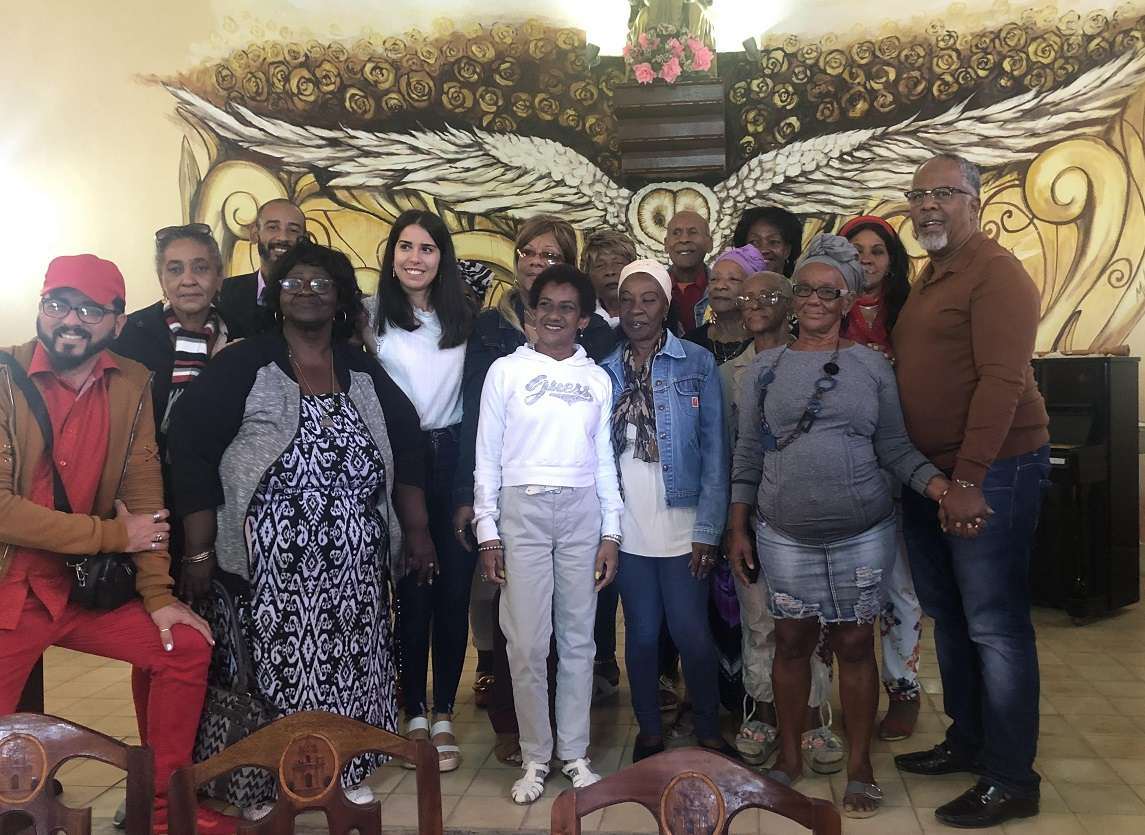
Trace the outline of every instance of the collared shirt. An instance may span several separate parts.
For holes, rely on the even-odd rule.
[[[73,389],[58,377],[41,345],[37,344],[28,370],[29,376],[40,392],[51,420],[53,432],[53,456],[73,513],[91,514],[106,459],[110,425],[107,372],[119,368],[108,351],[101,352],[90,375],[80,390]],[[72,582],[64,560],[59,555],[27,547],[14,550],[9,570],[0,582],[0,629],[16,628],[29,590],[41,601],[54,619],[66,608]],[[45,456],[36,464],[30,493],[26,499],[46,507],[54,507],[51,467]]]
[[[1040,294],[1019,260],[995,241],[978,231],[957,251],[946,258],[929,262],[912,288],[894,328],[895,366],[906,426],[914,445],[940,468],[953,471],[953,477],[979,484],[994,461],[1030,452],[1048,442],[1048,416],[1034,379],[1031,364],[1039,318]]]
[[[708,285],[708,273],[705,265],[703,275],[690,283],[681,283],[676,278],[676,272],[674,267],[669,267],[668,272],[673,281],[671,305],[675,312],[677,320],[683,333],[691,332],[697,325],[696,316],[696,307],[705,297]]]
[[[620,325],[620,320],[619,316],[611,316],[598,301],[596,308],[594,312],[598,315],[615,331]]]

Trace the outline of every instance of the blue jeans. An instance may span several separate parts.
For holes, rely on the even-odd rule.
[[[924,612],[934,619],[936,648],[943,687],[945,712],[953,721],[945,739],[956,756],[976,761],[982,776],[1017,796],[1038,797],[1040,778],[1033,768],[1039,731],[1039,673],[1035,635],[1030,613],[1029,566],[1031,541],[1037,524],[1043,487],[1049,473],[1048,446],[1033,452],[994,462],[981,485],[985,499],[994,512],[976,539],[961,539],[940,531],[935,502],[908,490],[903,493],[904,532],[915,588]]]
[[[431,647],[433,663],[433,710],[440,713],[452,713],[467,649],[469,600],[477,554],[461,547],[453,533],[452,516],[452,494],[459,450],[457,426],[425,433],[427,456],[426,501],[430,533],[435,547],[438,573],[432,584],[419,585],[412,573],[396,582],[397,604],[396,629],[403,707],[409,718],[427,712],[426,685]]]
[[[691,554],[673,557],[643,557],[621,552],[617,578],[625,620],[625,658],[634,710],[641,736],[662,736],[662,721],[657,696],[659,673],[658,652],[661,624],[666,619],[670,634],[680,652],[686,684],[693,704],[695,733],[698,737],[708,739],[719,737],[718,713],[719,703],[718,681],[719,671],[717,655],[708,624],[708,581],[694,579],[689,570]]]

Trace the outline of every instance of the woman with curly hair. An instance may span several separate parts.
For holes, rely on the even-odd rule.
[[[843,332],[846,338],[881,352],[893,361],[893,328],[910,291],[910,263],[906,250],[894,228],[881,217],[861,216],[848,221],[839,232],[856,247],[864,274],[864,287],[847,317]],[[888,712],[878,727],[878,737],[886,742],[909,738],[913,733],[920,710],[920,692],[918,668],[923,613],[915,591],[903,542],[900,534],[898,552],[889,581],[885,584],[887,599],[879,618],[883,653],[882,681],[889,698]],[[895,484],[896,511],[900,514],[901,487]]]

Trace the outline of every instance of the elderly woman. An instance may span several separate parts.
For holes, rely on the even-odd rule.
[[[542,795],[554,748],[550,725],[547,665],[551,636],[555,635],[559,661],[556,680],[556,756],[565,762],[562,771],[576,789],[599,781],[587,758],[596,594],[616,576],[621,504],[610,434],[612,384],[576,342],[577,333],[586,326],[595,301],[590,279],[573,266],[555,265],[542,272],[530,289],[529,304],[538,331],[535,340],[493,363],[483,387],[476,453],[475,492],[476,529],[483,577],[502,587],[499,621],[504,631],[519,726],[524,775],[513,784],[510,797],[518,804],[532,803]]]
[[[697,345],[677,339],[665,326],[671,297],[671,280],[663,265],[647,258],[631,263],[622,271],[619,282],[621,325],[626,340],[602,363],[613,382],[612,436],[625,500],[621,526],[623,539],[618,578],[626,625],[626,664],[639,733],[634,745],[633,762],[663,750],[664,745],[658,696],[657,650],[661,624],[665,621],[682,658],[685,680],[694,705],[694,730],[701,746],[736,755],[719,733],[718,661],[707,619],[708,581],[726,519],[728,445],[719,374],[712,354]]]
[[[441,771],[453,771],[461,765],[461,752],[453,733],[452,712],[466,652],[468,605],[476,555],[457,541],[452,532],[452,504],[462,409],[461,382],[466,344],[476,315],[458,271],[451,235],[436,213],[410,209],[395,219],[383,252],[381,275],[374,305],[377,355],[383,367],[416,406],[428,454],[427,503],[437,562],[429,576],[409,574],[397,584],[398,614],[396,624],[408,737],[431,739],[437,749]],[[431,645],[433,660],[433,725],[427,718],[426,683]]]
[[[827,625],[829,646],[839,660],[841,693],[849,745],[843,812],[852,818],[874,815],[883,799],[870,762],[870,743],[877,706],[877,672],[872,625],[881,608],[883,575],[891,570],[896,552],[893,500],[881,467],[937,501],[947,486],[946,478],[912,446],[905,432],[893,371],[884,356],[841,337],[841,321],[863,286],[863,272],[853,245],[839,236],[819,235],[811,241],[795,270],[793,291],[800,336],[790,344],[760,351],[738,394],[739,425],[732,470],[733,491],[728,554],[741,581],[749,584],[757,562],[751,551],[750,515],[754,506],[757,513],[756,538],[760,579],[766,584],[769,610],[775,620],[776,653],[772,675],[779,722],[780,753],[770,776],[789,785],[802,775],[801,738],[811,682],[810,664],[822,623]]]
[[[721,253],[714,261],[710,271],[707,295],[710,313],[709,320],[686,334],[684,338],[701,346],[712,352],[718,365],[722,365],[745,350],[752,341],[743,324],[737,301],[743,282],[749,275],[768,269],[768,265],[758,249],[749,244],[744,246],[730,248]]]
[[[636,247],[629,237],[613,230],[602,229],[592,233],[586,237],[581,258],[581,268],[589,277],[593,284],[597,299],[596,313],[615,330],[619,325],[618,278],[623,267],[637,259]]]
[[[864,273],[864,288],[847,317],[844,332],[846,338],[881,352],[893,360],[892,331],[910,290],[910,262],[905,248],[895,229],[881,217],[861,216],[848,221],[839,231],[856,247]],[[903,740],[912,735],[920,711],[921,697],[918,674],[923,612],[914,588],[904,542],[900,533],[899,548],[893,570],[886,585],[887,598],[880,620],[882,639],[882,680],[889,699],[888,711],[878,728],[878,738],[887,741]],[[895,484],[896,512],[900,513],[901,485]]]
[[[529,292],[540,273],[555,264],[575,265],[577,258],[576,233],[570,224],[556,217],[543,215],[526,220],[520,227],[515,244],[515,284],[512,290],[502,296],[496,307],[479,314],[467,346],[462,380],[463,410],[454,498],[453,532],[467,548],[471,547],[476,439],[481,397],[486,375],[495,360],[511,354],[521,346],[535,343],[539,335],[534,312],[527,304]],[[513,765],[521,763],[517,724],[503,636],[496,627],[498,600],[493,598],[494,645],[492,681],[486,678],[486,694],[490,721],[497,736],[494,752],[500,761]],[[590,359],[599,363],[616,345],[616,336],[606,322],[592,313],[577,339]]]
[[[352,266],[344,254],[302,241],[280,258],[268,279],[267,298],[278,328],[234,345],[215,359],[181,398],[172,421],[170,440],[176,509],[183,519],[187,554],[184,569],[188,590],[202,596],[213,574],[240,599],[239,622],[254,665],[257,693],[281,713],[323,709],[396,731],[396,675],[389,621],[388,582],[435,561],[423,490],[426,469],[422,434],[415,408],[372,356],[347,342],[364,311]],[[370,803],[373,795],[363,781],[380,760],[372,755],[351,760],[342,777],[352,802]],[[270,798],[253,783],[241,796],[228,798],[253,820],[266,814]]]

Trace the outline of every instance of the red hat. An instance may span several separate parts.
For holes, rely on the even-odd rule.
[[[68,288],[81,292],[97,304],[108,306],[118,299],[126,303],[125,281],[118,267],[113,263],[90,254],[59,256],[51,261],[47,270],[41,296],[54,290]]]
[[[884,218],[872,215],[862,215],[854,218],[845,223],[840,229],[838,233],[840,236],[847,237],[850,232],[861,226],[872,225],[878,226],[893,236],[897,237],[897,231]]]

